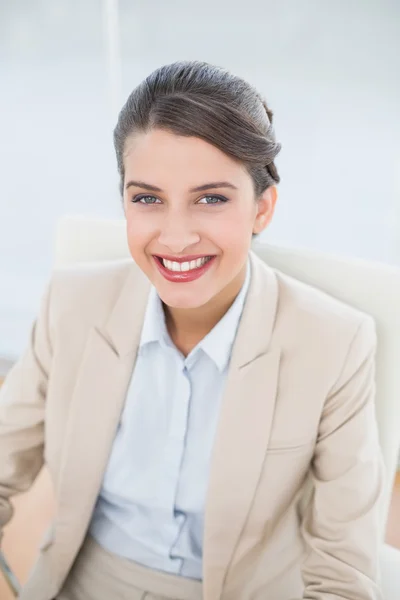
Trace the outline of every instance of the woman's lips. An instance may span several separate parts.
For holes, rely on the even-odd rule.
[[[190,282],[195,280],[201,277],[211,267],[215,260],[216,256],[212,256],[205,264],[200,267],[187,271],[180,271],[178,272],[167,269],[163,264],[161,258],[153,255],[153,258],[159,271],[164,277],[166,279],[171,282]],[[186,262],[181,260],[178,262]],[[199,258],[198,256],[194,258]]]

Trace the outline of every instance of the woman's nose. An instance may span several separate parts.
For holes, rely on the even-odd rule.
[[[200,235],[195,231],[193,221],[189,218],[175,215],[172,216],[165,219],[162,226],[159,237],[159,243],[168,249],[173,254],[178,254],[184,251],[187,247],[197,243],[200,239]]]

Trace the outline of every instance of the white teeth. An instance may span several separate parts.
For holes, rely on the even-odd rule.
[[[204,257],[195,260],[181,263],[176,262],[163,259],[162,260],[163,265],[169,270],[176,272],[184,272],[198,268],[202,266],[212,258],[210,257]]]

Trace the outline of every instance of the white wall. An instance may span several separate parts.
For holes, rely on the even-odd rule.
[[[201,59],[225,66],[256,84],[274,110],[277,135],[284,147],[277,162],[282,178],[277,216],[265,238],[276,243],[305,246],[400,264],[400,119],[400,4],[395,1],[372,0],[246,1],[163,2],[155,0],[119,0],[123,86],[122,101],[134,86],[154,68],[177,59]],[[111,132],[116,114],[111,110],[101,0],[21,0],[17,3],[0,3],[0,287],[0,355],[17,356],[23,348],[46,280],[50,274],[54,226],[58,217],[66,212],[116,216],[121,216]]]

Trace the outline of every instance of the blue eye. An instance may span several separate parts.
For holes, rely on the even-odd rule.
[[[142,196],[137,196],[132,199],[133,204],[134,203],[139,203],[148,205],[152,204],[161,203],[158,198],[155,197],[150,195],[140,195]],[[151,201],[146,201],[149,200]]]
[[[137,203],[147,205],[161,204],[162,202],[157,198],[151,195],[140,195],[132,198],[132,203]],[[228,202],[227,198],[220,196],[209,195],[202,198],[196,204],[216,205],[221,204]]]
[[[202,199],[198,201],[198,204],[208,204],[213,205],[220,204],[228,202],[228,199],[220,196],[206,196],[202,198]],[[210,202],[206,201],[208,200],[212,200]],[[207,202],[202,202],[204,200]]]

